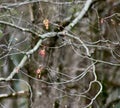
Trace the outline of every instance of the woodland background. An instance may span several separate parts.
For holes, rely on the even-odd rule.
[[[120,108],[120,1],[118,0],[0,0],[0,108]]]

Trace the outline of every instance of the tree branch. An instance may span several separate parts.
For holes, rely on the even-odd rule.
[[[12,79],[17,72],[18,74],[19,69],[23,67],[25,63],[30,56],[32,54],[36,51],[37,51],[42,42],[45,38],[56,36],[56,34],[58,33],[54,32],[49,33],[51,32],[41,35],[38,35],[43,39],[40,39],[37,43],[33,48],[34,49],[32,49],[25,53],[25,54],[21,61],[18,65],[18,66],[13,69],[13,70],[7,78],[0,78],[0,81],[8,81]]]
[[[14,76],[19,70],[21,68],[22,68],[25,63],[30,56],[30,54],[32,54],[38,49],[41,44],[43,40],[44,39],[50,37],[56,36],[58,34],[65,34],[67,29],[67,31],[68,31],[74,27],[83,16],[84,16],[92,2],[92,0],[87,0],[83,9],[73,21],[67,26],[65,28],[63,31],[64,32],[55,33],[57,32],[52,32],[46,33],[42,35],[38,34],[35,34],[37,33],[30,30],[31,29],[23,28],[18,26],[7,22],[1,21],[0,20],[0,24],[5,24],[10,26],[14,28],[16,28],[24,32],[27,32],[32,33],[42,38],[43,39],[40,39],[34,47],[34,48],[27,52],[26,53],[21,61],[18,66],[14,68],[10,75],[6,78],[0,78],[0,81],[7,81],[11,80]],[[87,55],[90,56],[89,50],[88,49],[85,45],[81,40],[79,40],[82,44],[86,50]],[[69,34],[68,36],[70,36]]]
[[[11,27],[19,30],[23,32],[26,32],[31,33],[35,35],[39,35],[37,33],[30,29],[21,27],[11,23],[4,21],[0,21],[0,24],[5,24],[3,25],[11,26]]]
[[[11,97],[20,96],[29,96],[29,91],[22,91],[24,90],[16,92],[9,94],[0,94],[0,98],[7,98],[13,96]]]
[[[55,2],[47,0],[34,0],[30,1],[27,1],[14,3],[5,3],[0,6],[0,10],[2,8],[8,8],[6,9],[11,8],[19,7],[24,5],[31,4],[39,2],[42,2],[56,5],[70,5],[75,4],[84,3],[84,1],[79,1],[65,2]]]
[[[88,10],[91,4],[92,4],[92,0],[87,0],[85,4],[85,5],[82,10],[74,20],[66,27],[65,26],[65,30],[69,31],[70,30],[81,20]]]

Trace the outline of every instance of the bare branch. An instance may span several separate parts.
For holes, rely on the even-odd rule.
[[[13,96],[11,97],[20,96],[29,96],[29,91],[24,91],[23,90],[9,94],[0,94],[0,98],[7,98]]]
[[[68,33],[65,33],[67,36],[77,40],[82,44],[86,51],[86,53],[89,57],[91,55],[89,50],[83,41],[79,38]]]
[[[65,2],[55,2],[47,0],[33,0],[31,1],[27,1],[14,3],[5,3],[0,6],[0,8],[12,8],[19,7],[24,5],[31,4],[39,2],[47,3],[57,5],[70,5],[82,3],[86,2],[84,1],[79,1]]]
[[[88,10],[91,4],[92,4],[92,0],[87,0],[83,9],[82,10],[74,20],[66,27],[65,26],[65,30],[69,31],[70,30],[81,20]]]
[[[0,24],[4,24],[5,25],[10,26],[23,32],[26,32],[31,33],[35,35],[39,35],[37,33],[30,29],[21,27],[11,23],[4,21],[0,21]]]
[[[33,48],[34,49],[32,49],[27,52],[26,53],[19,64],[18,65],[18,66],[14,68],[10,75],[6,78],[0,78],[0,81],[8,81],[12,79],[17,72],[18,74],[19,69],[23,67],[25,63],[30,56],[30,54],[32,54],[38,49],[41,44],[43,40],[41,38],[37,43]],[[57,33],[53,32],[49,33],[48,33],[41,35],[40,35],[43,39],[46,38],[56,36]]]

